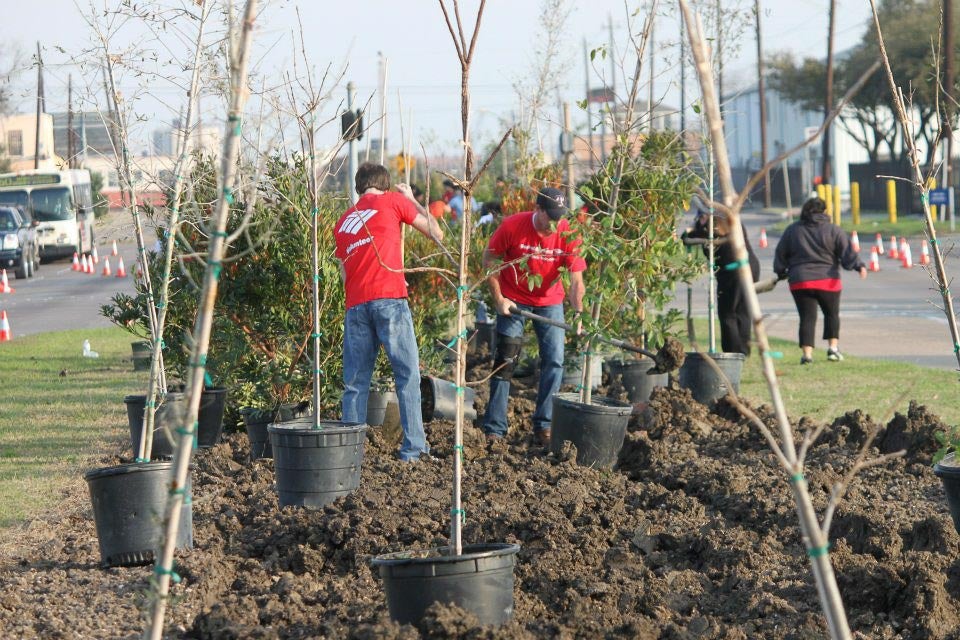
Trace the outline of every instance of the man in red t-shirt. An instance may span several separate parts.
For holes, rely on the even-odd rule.
[[[490,396],[483,422],[487,440],[492,442],[505,436],[507,431],[507,407],[513,370],[521,348],[525,321],[521,316],[511,314],[511,308],[516,307],[553,320],[563,321],[564,288],[560,278],[563,269],[570,274],[570,289],[566,297],[576,313],[581,313],[584,293],[583,272],[587,265],[577,251],[581,240],[570,237],[569,223],[563,217],[567,210],[563,191],[546,186],[539,191],[533,211],[518,213],[504,219],[492,236],[483,256],[484,269],[489,272],[502,263],[487,279],[497,313],[497,342],[494,371],[491,381]],[[563,373],[564,349],[564,329],[534,321],[540,351],[540,378],[535,412],[532,419],[535,440],[542,445],[549,444],[552,413],[552,396],[559,390]]]
[[[356,189],[360,197],[356,204],[345,212],[335,225],[336,257],[340,260],[346,295],[343,353],[344,392],[342,401],[344,422],[362,422],[366,420],[368,394],[377,354],[382,344],[392,365],[404,437],[399,453],[400,460],[413,461],[429,451],[422,423],[418,348],[407,298],[407,287],[403,271],[402,238],[403,224],[408,224],[439,243],[444,235],[436,220],[417,202],[409,185],[397,184],[397,192],[390,192],[390,177],[386,167],[372,163],[364,163],[356,170]]]

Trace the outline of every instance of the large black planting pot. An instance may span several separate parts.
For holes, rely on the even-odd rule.
[[[322,507],[359,487],[367,424],[322,420],[315,429],[312,416],[291,421],[269,424],[268,429],[273,453],[277,492],[280,506]]]
[[[512,619],[514,604],[513,592],[515,557],[521,547],[517,544],[501,543],[482,543],[463,546],[461,555],[454,555],[448,546],[423,552],[403,552],[380,555],[373,559],[372,564],[378,567],[384,585],[390,618],[400,624],[418,624],[427,609],[433,602],[451,603],[475,614],[482,625],[500,625]]]
[[[590,405],[579,401],[579,393],[561,393],[553,396],[553,411],[551,421],[551,432],[550,451],[556,454],[560,454],[564,441],[570,441],[577,449],[576,461],[578,465],[607,469],[612,468],[617,461],[619,452],[622,447],[632,410],[632,405],[604,397],[593,397]]]
[[[150,371],[152,354],[152,344],[148,341],[137,341],[131,343],[132,359],[134,371]]]
[[[397,402],[397,397],[395,391],[379,391],[371,390],[368,396],[366,422],[369,426],[379,426],[383,425],[388,405],[391,401]]]
[[[160,547],[163,531],[163,522],[169,491],[172,468],[172,461],[127,464],[92,470],[85,474],[91,498],[102,563],[108,566],[133,566],[153,562]],[[182,505],[176,545],[178,549],[192,549],[192,503],[187,498]],[[186,496],[190,496],[191,489],[189,481]]]
[[[455,407],[457,390],[454,382],[437,378],[432,376],[422,376],[420,385],[422,418],[425,423],[436,419],[454,421],[456,417]],[[473,405],[475,398],[475,391],[467,386],[463,397],[464,411],[464,418],[468,421],[476,420],[477,415],[476,410]]]
[[[707,355],[697,352],[688,352],[684,361],[678,372],[678,382],[681,387],[690,390],[694,399],[703,404],[708,406],[727,395],[730,390],[724,380],[708,362],[707,357],[711,357],[729,381],[733,391],[738,394],[742,367],[745,357],[742,353],[714,353]]]
[[[185,394],[177,392],[172,392],[167,394],[157,407],[154,416],[153,438],[150,459],[164,459],[172,457],[176,448],[176,442],[177,438],[176,429],[183,427],[187,408]],[[133,451],[135,457],[139,451],[146,403],[146,395],[128,395],[123,398],[126,406]]]
[[[647,372],[655,366],[655,362],[651,358],[635,359],[612,359],[607,361],[612,382],[618,383],[625,391],[628,401],[634,405],[649,402],[653,389],[657,387],[667,387],[669,375],[665,373],[651,375]]]
[[[309,412],[309,407],[304,403],[285,403],[274,409],[264,409],[248,407],[242,408],[240,412],[247,432],[250,446],[250,460],[273,457],[272,449],[268,431],[268,424],[289,421],[303,416]]]
[[[956,530],[960,533],[960,461],[956,460],[955,453],[950,453],[934,466],[934,473],[940,478],[943,485],[949,510]]]
[[[222,422],[226,404],[228,390],[224,387],[205,387],[201,393],[197,422],[197,448],[202,449],[212,448],[218,443],[222,432],[223,422]],[[186,387],[182,384],[168,386],[169,390],[185,394]]]

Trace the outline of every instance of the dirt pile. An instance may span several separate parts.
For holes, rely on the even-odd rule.
[[[417,630],[390,622],[379,578],[368,561],[379,553],[444,546],[448,538],[452,450],[450,423],[432,423],[428,433],[436,459],[411,465],[397,461],[376,430],[370,431],[360,490],[319,511],[278,508],[270,459],[249,463],[246,435],[232,433],[216,448],[196,454],[193,551],[179,556],[176,570],[181,577],[167,616],[169,638],[607,638],[802,639],[827,637],[787,482],[758,432],[723,404],[712,414],[681,390],[660,390],[632,424],[616,471],[593,471],[529,445],[530,389],[521,389],[506,446],[489,452],[476,429],[468,429],[465,440],[465,542],[517,542],[522,546],[516,562],[515,619],[501,629],[479,628],[469,614],[452,607],[435,606]],[[864,471],[833,518],[831,556],[856,638],[960,638],[960,542],[929,460],[938,419],[913,406],[906,416],[896,416],[877,438],[877,451],[907,445],[909,457]],[[6,638],[138,638],[150,567],[102,569],[88,505],[25,526],[18,552],[1,560],[0,625]],[[855,411],[837,419],[809,451],[806,475],[820,511],[872,425],[870,417]],[[74,495],[86,499],[80,479]]]

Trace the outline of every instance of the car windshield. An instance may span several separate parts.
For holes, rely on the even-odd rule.
[[[12,211],[0,209],[0,232],[17,231],[18,226],[16,217]]]
[[[69,189],[60,187],[47,189],[34,189],[31,193],[31,208],[34,218],[39,221],[69,220],[74,218],[74,213],[71,209],[71,202]]]
[[[0,205],[8,205],[21,208],[24,210],[28,210],[29,199],[26,191],[22,190],[14,190],[10,191],[0,191]]]

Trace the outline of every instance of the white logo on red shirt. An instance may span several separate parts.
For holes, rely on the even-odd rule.
[[[352,234],[356,234],[378,211],[374,209],[367,209],[362,211],[356,210],[346,217],[337,233]]]

